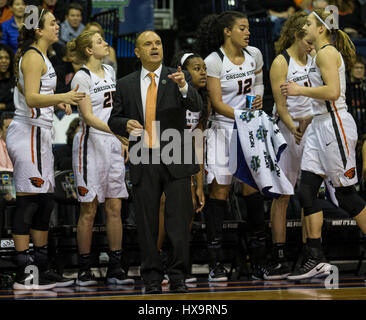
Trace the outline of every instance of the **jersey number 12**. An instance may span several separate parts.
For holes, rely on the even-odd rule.
[[[245,95],[249,93],[250,93],[252,84],[252,78],[249,78],[245,80],[239,80],[238,83],[239,87],[237,95],[241,95],[241,94]],[[243,86],[243,81],[244,83],[244,89]]]

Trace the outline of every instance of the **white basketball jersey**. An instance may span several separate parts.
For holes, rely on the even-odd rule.
[[[200,119],[201,112],[193,112],[189,110],[187,110],[186,113],[186,123],[188,128],[192,131],[195,129],[199,122],[199,117]]]
[[[79,85],[79,92],[84,92],[89,95],[91,100],[93,113],[95,116],[104,122],[107,123],[112,110],[114,94],[116,90],[115,73],[111,66],[103,64],[104,72],[104,78],[101,78],[92,72],[84,65],[75,75],[71,84],[71,88],[74,89],[78,83]],[[90,132],[105,134],[109,134],[93,128],[90,128]],[[80,120],[83,126],[86,126],[81,113],[79,112],[80,116]]]
[[[309,55],[307,55],[307,62],[305,66],[302,66],[296,63],[296,61],[287,54],[287,58],[286,55],[287,52],[283,52],[283,54],[286,59],[288,63],[288,68],[287,79],[286,77],[287,82],[292,81],[296,83],[301,86],[310,86],[308,76],[312,61],[312,57]],[[311,98],[303,96],[288,96],[286,101],[287,107],[291,117],[294,119],[308,116],[312,114],[312,105]]]
[[[215,77],[220,79],[222,94],[222,101],[234,109],[244,109],[246,106],[246,95],[254,95],[253,91],[253,87],[255,80],[255,72],[261,70],[263,63],[263,59],[259,50],[254,47],[248,47],[242,51],[245,57],[244,62],[240,65],[233,64],[227,56],[222,48],[210,54],[205,60],[207,71],[207,75],[211,77]],[[210,116],[210,120],[230,122],[234,123],[234,120],[214,112]]]
[[[342,56],[339,52],[341,59],[341,65],[338,70],[340,81],[340,94],[339,98],[335,101],[331,101],[315,99],[312,99],[312,103],[313,111],[314,115],[318,115],[327,113],[333,111],[337,112],[342,109],[347,109],[347,106],[345,98],[346,87],[345,64]],[[324,84],[321,74],[320,70],[316,63],[316,55],[312,60],[312,64],[309,73],[309,79],[312,87],[316,87],[323,86]]]
[[[23,57],[21,57],[19,63],[19,79],[18,84],[21,88],[21,92],[16,85],[14,91],[14,95],[15,113],[16,119],[30,123],[40,126],[52,127],[54,110],[53,106],[41,108],[31,108],[27,105],[25,97],[23,93],[25,92],[24,83],[24,76],[21,70],[21,66]],[[41,76],[40,83],[40,94],[47,95],[54,94],[55,88],[56,90],[57,78],[56,73],[51,63],[47,57],[41,53],[38,49],[32,47],[28,50],[34,50],[38,52],[43,58],[47,67],[47,72]]]

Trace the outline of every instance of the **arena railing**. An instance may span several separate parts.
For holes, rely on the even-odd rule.
[[[95,14],[91,19],[91,21],[99,23],[102,27],[104,31],[105,35],[105,39],[109,44],[111,46],[114,48],[118,47],[117,46],[117,38],[119,30],[119,20],[118,9],[112,9]]]

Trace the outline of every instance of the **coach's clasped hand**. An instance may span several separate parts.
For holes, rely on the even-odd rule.
[[[126,129],[128,133],[134,136],[141,136],[143,132],[143,126],[136,120],[130,120],[127,122],[127,126]]]

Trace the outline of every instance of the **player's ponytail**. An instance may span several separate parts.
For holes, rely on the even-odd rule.
[[[344,31],[340,30],[336,30],[336,36],[335,45],[338,51],[340,51],[342,55],[346,65],[347,69],[351,69],[355,63],[356,57],[356,52],[355,47],[353,43],[349,37]]]

